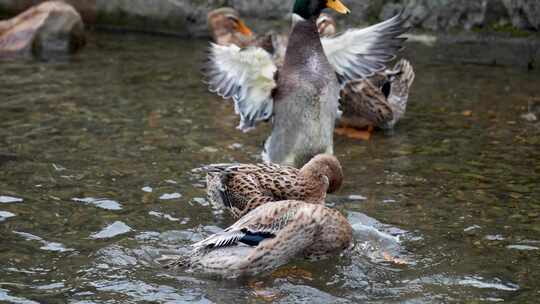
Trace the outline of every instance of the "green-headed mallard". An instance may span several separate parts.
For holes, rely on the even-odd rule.
[[[319,259],[338,254],[352,246],[352,229],[346,218],[338,211],[319,205],[298,201],[282,201],[268,203],[258,207],[246,215],[222,232],[213,235],[193,245],[193,251],[170,264],[168,268],[179,268],[190,271],[233,277],[260,274],[274,269],[287,263],[295,257],[304,257],[312,259]]]
[[[324,204],[326,193],[333,193],[339,189],[342,183],[343,175],[340,163],[334,156],[322,154],[315,157],[299,170],[293,167],[270,164],[219,164],[203,167],[202,170],[207,172],[207,188],[210,201],[215,206],[228,209],[235,217],[239,218],[259,206],[268,202],[286,200],[299,200],[316,204]]]
[[[401,46],[404,39],[396,37],[408,30],[402,26],[404,22],[400,15],[379,24],[363,29],[350,30],[338,36],[320,39],[316,22],[324,8],[331,8],[341,13],[350,12],[339,0],[295,0],[293,11],[294,24],[289,40],[283,66],[278,69],[269,53],[260,48],[250,47],[243,49],[235,45],[226,46],[212,45],[208,75],[210,90],[225,98],[233,98],[236,112],[241,116],[239,128],[246,131],[254,127],[257,122],[272,119],[272,132],[265,144],[265,150],[263,154],[265,161],[301,167],[317,154],[333,154],[333,140],[334,126],[337,114],[340,85],[338,78],[343,81],[366,77],[385,69],[385,63],[394,58],[394,54]]]
[[[340,93],[340,108],[343,114],[338,120],[336,133],[359,139],[369,139],[372,128],[391,129],[404,114],[406,109],[409,91],[415,76],[412,66],[408,61],[402,60],[394,68],[379,72],[367,79],[355,79],[345,83]],[[278,66],[282,65],[288,40],[287,35],[270,32],[265,35],[251,40],[250,46],[259,46],[272,53],[274,62]],[[320,37],[333,37],[337,32],[336,21],[329,15],[322,13],[317,20],[317,26]],[[238,30],[237,22],[246,25],[241,21],[238,13],[231,9],[226,9],[237,18],[229,20],[230,24],[226,26],[221,24],[222,28],[231,32],[226,37],[235,37],[241,34],[246,40],[248,37]],[[227,44],[235,44],[244,48],[249,45],[227,40]],[[215,27],[211,27],[211,31],[215,33]],[[219,8],[216,12],[223,10]]]

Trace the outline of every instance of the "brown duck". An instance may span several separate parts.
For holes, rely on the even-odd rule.
[[[339,254],[352,247],[352,228],[345,217],[337,211],[321,205],[317,205],[299,201],[280,201],[267,203],[253,210],[226,229],[192,245],[192,251],[168,265],[168,268],[177,268],[192,272],[199,272],[219,275],[227,277],[235,277],[247,275],[258,275],[266,271],[270,271],[289,262],[292,258],[301,257],[316,260]]]
[[[342,114],[339,120],[339,125],[344,128],[336,129],[336,133],[341,133],[354,138],[365,139],[363,132],[359,129],[369,128],[392,129],[394,126],[405,113],[410,89],[415,78],[415,74],[412,66],[407,60],[403,59],[396,64],[394,68],[378,73],[367,79],[358,79],[347,82],[340,93],[340,106]]]
[[[300,200],[315,204],[324,204],[326,193],[333,193],[340,188],[343,178],[342,168],[338,160],[332,155],[322,154],[316,156],[300,169],[292,167],[273,164],[217,164],[204,167],[202,170],[207,172],[207,189],[209,198],[214,206],[227,209],[237,218],[241,217],[257,207],[268,202],[284,200]]]
[[[251,31],[240,18],[238,12],[232,8],[225,7],[208,12],[207,20],[210,32],[215,43],[222,45],[227,45],[234,44],[242,47],[246,47],[254,44],[256,40]]]

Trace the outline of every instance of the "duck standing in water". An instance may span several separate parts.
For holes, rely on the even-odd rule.
[[[236,218],[240,218],[257,207],[269,202],[287,200],[298,200],[316,204],[324,204],[327,193],[333,193],[340,189],[343,179],[343,173],[339,161],[332,155],[321,154],[316,156],[299,170],[293,167],[273,164],[219,164],[203,167],[202,170],[207,172],[207,190],[209,199],[214,206],[228,209]]]
[[[414,81],[415,75],[414,70],[409,61],[402,59],[393,68],[377,74],[367,79],[357,79],[346,82],[340,94],[340,107],[342,114],[338,122],[340,128],[336,129],[336,133],[341,134],[358,139],[368,139],[370,132],[363,131],[360,129],[366,129],[370,130],[375,127],[386,130],[393,129],[395,125],[404,115],[406,111],[410,89]]]
[[[403,39],[395,38],[405,31],[400,15],[381,23],[365,29],[348,31],[341,35],[324,39],[321,43],[316,21],[325,8],[330,8],[344,14],[350,12],[339,0],[295,0],[293,14],[294,24],[289,40],[283,66],[278,69],[271,56],[261,48],[253,47],[242,49],[235,45],[226,46],[212,45],[208,77],[210,90],[225,98],[234,98],[236,111],[241,117],[239,128],[246,131],[254,127],[257,122],[272,119],[272,132],[265,144],[265,150],[263,154],[265,161],[301,167],[317,154],[333,154],[333,140],[334,126],[337,115],[340,86],[338,79],[345,81],[368,76],[385,69],[385,62],[394,58],[394,54],[401,46]]]
[[[187,255],[170,264],[168,267],[232,277],[261,274],[266,271],[270,271],[289,262],[294,257],[303,257],[311,259],[321,259],[340,253],[352,246],[352,228],[345,217],[337,211],[324,206],[298,201],[281,201],[264,204],[253,210],[222,232],[212,235],[206,239],[192,245],[193,250]]]

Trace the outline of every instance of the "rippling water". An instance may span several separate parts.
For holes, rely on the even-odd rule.
[[[340,138],[336,139],[336,152],[344,166],[347,179],[341,192],[329,199],[329,204],[345,213],[353,224],[358,244],[352,253],[337,259],[315,263],[297,261],[261,277],[233,281],[165,271],[153,262],[156,257],[185,251],[189,244],[232,223],[230,216],[212,210],[206,199],[202,177],[190,171],[204,163],[237,161],[259,162],[259,152],[268,127],[246,135],[235,130],[237,120],[231,106],[205,91],[198,72],[207,42],[143,36],[94,34],[84,52],[71,60],[50,62],[0,62],[0,303],[164,303],[181,302],[214,303],[300,302],[323,303],[485,303],[498,302],[535,303],[540,295],[540,125],[520,119],[531,96],[540,96],[540,75],[520,68],[450,64],[435,49],[411,44],[406,54],[416,66],[417,78],[407,116],[392,134],[377,133],[369,143]]]

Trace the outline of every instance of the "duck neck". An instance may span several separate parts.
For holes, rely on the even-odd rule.
[[[299,185],[305,189],[305,201],[311,203],[324,203],[328,187],[328,179],[324,177],[321,173],[311,168],[307,168],[303,167],[299,172],[298,181]]]
[[[314,54],[324,54],[316,22],[317,17],[312,17],[307,20],[297,16],[290,36],[285,58],[284,67],[291,66],[305,65],[311,59]]]

